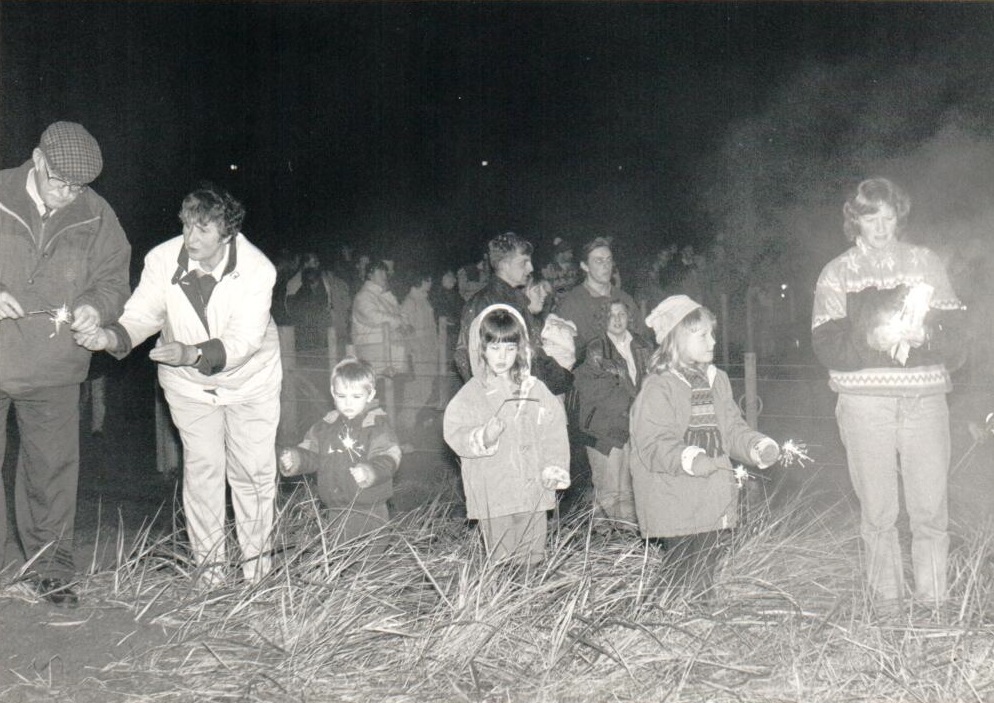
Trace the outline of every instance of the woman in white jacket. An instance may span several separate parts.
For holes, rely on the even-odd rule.
[[[238,231],[245,214],[243,206],[225,191],[207,186],[186,195],[180,213],[184,233],[161,244],[148,253],[140,281],[118,322],[76,340],[93,351],[106,350],[120,359],[152,335],[161,334],[149,357],[159,364],[158,377],[184,446],[183,500],[188,532],[203,584],[210,586],[222,580],[227,559],[225,548],[225,486],[230,485],[245,579],[254,582],[268,571],[276,484],[275,439],[280,413],[279,399],[282,376],[277,330],[269,312],[276,273],[270,261]]]

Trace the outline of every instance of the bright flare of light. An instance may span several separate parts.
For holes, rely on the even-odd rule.
[[[733,475],[739,488],[741,488],[750,477],[748,472],[742,465],[738,465],[733,468]]]
[[[786,468],[796,464],[803,467],[805,462],[809,462],[813,461],[807,452],[807,447],[806,443],[796,441],[791,438],[783,443],[781,450],[781,456],[780,461],[782,466]]]

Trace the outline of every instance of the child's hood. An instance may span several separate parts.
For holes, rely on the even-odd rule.
[[[468,336],[468,351],[473,377],[484,378],[484,364],[480,347],[481,346],[480,329],[482,319],[493,311],[501,309],[511,313],[520,323],[522,331],[522,342],[519,346],[519,354],[525,354],[526,370],[530,375],[531,355],[527,325],[521,313],[511,306],[501,303],[486,306],[474,319],[471,324]]]

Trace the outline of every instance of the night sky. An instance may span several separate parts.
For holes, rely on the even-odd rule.
[[[116,209],[139,253],[179,231],[176,214],[184,194],[204,177],[226,185],[247,204],[246,234],[273,254],[282,245],[305,249],[313,242],[346,241],[393,256],[414,252],[469,261],[491,235],[513,229],[543,246],[559,235],[580,243],[594,234],[614,235],[628,254],[649,254],[664,242],[721,243],[750,276],[780,247],[791,257],[769,265],[795,267],[804,279],[844,247],[839,212],[847,192],[864,176],[882,174],[900,179],[912,192],[921,240],[972,247],[987,236],[994,96],[990,54],[994,45],[994,4],[747,3],[445,3],[21,3],[4,1],[0,9],[0,161],[7,168],[26,159],[44,127],[56,118],[82,121],[101,142],[107,166],[95,186]]]

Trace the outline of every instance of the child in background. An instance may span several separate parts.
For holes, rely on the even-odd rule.
[[[280,470],[285,477],[317,472],[318,495],[328,512],[329,522],[343,542],[363,535],[382,527],[389,519],[387,501],[393,494],[393,479],[401,459],[401,451],[395,434],[384,411],[375,400],[375,374],[368,363],[348,356],[334,367],[331,376],[331,390],[336,408],[311,427],[298,447],[284,449],[280,456]]]
[[[447,406],[444,417],[444,439],[460,458],[468,517],[478,520],[487,551],[496,560],[511,559],[519,563],[535,564],[544,560],[548,510],[555,506],[555,491],[569,488],[569,449],[564,408],[541,381],[530,375],[529,345],[526,325],[520,313],[505,304],[488,305],[471,323],[468,339],[472,376]]]
[[[644,538],[665,538],[678,557],[689,556],[705,559],[699,587],[702,592],[709,591],[717,559],[720,532],[736,526],[739,487],[730,459],[766,468],[780,457],[777,442],[747,426],[736,403],[727,374],[713,366],[715,316],[710,311],[683,294],[664,299],[646,319],[660,346],[650,358],[648,372],[632,407],[630,421],[630,463],[639,528]]]

